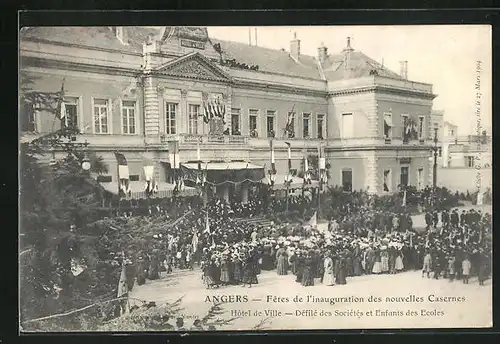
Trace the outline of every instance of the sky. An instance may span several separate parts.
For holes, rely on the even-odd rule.
[[[301,53],[317,57],[317,48],[323,43],[328,49],[329,53],[339,53],[346,45],[347,37],[351,37],[351,46],[383,64],[388,68],[399,74],[401,61],[408,61],[408,78],[413,81],[423,82],[433,84],[433,91],[438,96],[434,99],[433,110],[444,110],[444,119],[458,125],[459,136],[476,132],[477,121],[476,110],[476,77],[480,76],[481,105],[480,103],[481,126],[490,132],[492,112],[492,52],[491,27],[484,25],[416,25],[414,26],[333,26],[257,27],[257,45],[268,48],[289,50],[294,32],[301,41]],[[249,43],[249,30],[252,36],[252,44],[255,44],[255,27],[208,27],[209,36],[224,40]],[[477,61],[481,61],[481,72],[476,72]]]

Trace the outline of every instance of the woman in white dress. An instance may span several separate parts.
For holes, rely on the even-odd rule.
[[[401,272],[404,268],[403,259],[403,253],[401,249],[400,248],[397,252],[397,255],[395,263],[395,268],[397,272]]]
[[[376,251],[375,261],[372,269],[372,273],[375,274],[379,274],[382,272],[381,265],[381,259],[380,252],[381,251],[377,250]]]
[[[328,286],[332,286],[335,285],[334,266],[333,261],[330,254],[326,253],[324,261],[324,270],[323,283]]]

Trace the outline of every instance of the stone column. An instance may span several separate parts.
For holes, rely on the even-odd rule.
[[[187,97],[188,91],[182,88],[181,93],[181,103],[179,104],[180,108],[180,111],[178,119],[179,131],[179,133],[188,133],[188,124],[189,118],[187,102]]]
[[[225,105],[226,109],[224,121],[226,123],[223,130],[227,129],[228,127],[231,134],[231,131],[232,126],[231,121],[231,107],[232,109],[231,100],[232,96],[231,95],[231,88],[229,88],[228,91],[222,94],[223,101]]]
[[[145,111],[144,115],[145,121],[145,132],[146,136],[159,134],[159,115],[158,92],[156,87],[155,87],[153,78],[149,75],[145,80],[144,85],[145,97],[144,101],[145,105]]]
[[[365,190],[368,186],[368,192],[373,194],[379,191],[378,179],[377,166],[377,160],[374,152],[367,152],[366,154],[364,166],[365,170],[365,184],[364,182]]]

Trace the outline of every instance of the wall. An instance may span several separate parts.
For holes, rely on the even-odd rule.
[[[354,125],[353,134],[355,138],[372,137],[377,137],[376,126],[376,106],[374,94],[367,92],[356,94],[346,95],[331,97],[328,103],[328,137],[338,139],[342,137],[342,113],[352,113]]]
[[[383,180],[384,170],[391,170],[392,178],[389,188],[389,192],[395,192],[400,184],[401,167],[405,166],[409,167],[409,185],[417,187],[418,185],[418,169],[423,168],[422,181],[422,186],[424,187],[428,185],[429,175],[429,162],[427,158],[415,157],[411,158],[410,164],[401,164],[400,159],[385,157],[377,158],[377,173],[378,187],[377,191],[383,192]]]
[[[352,169],[352,186],[353,190],[365,189],[366,185],[365,181],[366,177],[366,160],[361,153],[354,152],[347,152],[343,153],[329,153],[327,156],[327,162],[330,163],[330,177],[328,181],[329,186],[342,186],[342,176],[341,171],[344,169]]]
[[[431,137],[430,129],[431,121],[430,117],[432,105],[432,101],[413,98],[395,95],[376,94],[377,104],[378,119],[377,126],[381,137],[384,133],[384,113],[388,112],[392,114],[392,120],[393,124],[392,133],[392,138],[402,138],[403,130],[403,125],[402,114],[408,114],[417,124],[419,116],[425,116],[424,123],[424,131],[423,136],[426,140]]]
[[[242,135],[249,135],[249,109],[259,109],[259,116],[257,126],[259,137],[267,137],[267,111],[272,110],[276,112],[275,119],[275,131],[277,136],[281,137],[287,121],[288,112],[293,109],[295,113],[295,137],[303,137],[302,118],[302,112],[310,113],[310,137],[317,137],[317,131],[316,124],[317,114],[324,114],[326,122],[327,105],[325,99],[316,97],[297,95],[296,96],[283,93],[245,89],[239,88],[233,88],[232,100],[231,107],[241,109],[241,129]]]
[[[120,136],[122,132],[121,117],[121,100],[136,100],[136,135],[142,134],[141,90],[137,87],[135,78],[119,76],[79,72],[75,71],[70,72],[61,70],[33,68],[27,67],[25,70],[35,78],[35,82],[31,89],[43,92],[59,92],[64,79],[64,85],[65,95],[69,97],[75,97],[79,98],[78,110],[79,120],[79,128],[84,133],[92,134],[94,129],[93,120],[92,98],[99,98],[108,99],[111,123],[110,128],[112,133]],[[49,132],[53,130],[53,120],[54,116],[47,113],[40,113],[40,124],[38,128],[40,132]],[[59,124],[57,120],[55,129],[59,128]],[[134,89],[135,93],[130,92]]]
[[[478,174],[478,170],[470,168],[438,168],[437,181],[438,186],[444,186],[454,191],[465,192],[468,190],[472,192],[477,190],[476,179]],[[492,169],[484,168],[480,170],[482,187],[492,187]]]

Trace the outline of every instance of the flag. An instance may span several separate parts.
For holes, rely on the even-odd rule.
[[[118,292],[117,297],[119,298],[123,296],[128,294],[128,287],[127,285],[126,274],[125,259],[123,259],[122,266],[122,270],[120,276],[118,287]]]
[[[153,175],[154,169],[154,165],[153,165],[149,162],[143,167],[145,178],[146,183],[145,187],[145,191],[151,193],[149,192],[153,192],[154,186]]]
[[[294,104],[291,111],[289,112],[288,112],[286,125],[285,126],[285,132],[289,134],[289,137],[293,137],[294,131],[294,122],[295,114],[294,107],[295,109],[295,104]]]
[[[478,205],[482,205],[483,203],[483,193],[481,189],[481,187],[478,191],[476,203]]]
[[[407,194],[406,190],[404,190],[403,195],[402,206],[405,207],[406,207],[407,198]]]
[[[195,231],[193,234],[192,243],[192,248],[194,254],[197,250],[198,246],[198,235]]]
[[[309,220],[306,225],[312,227],[316,227],[317,225],[317,212],[315,211],[313,215]]]
[[[68,121],[66,114],[66,111],[64,97],[65,92],[64,89],[64,79],[61,86],[60,94],[59,103],[60,101],[59,108],[60,106],[59,113],[59,117],[61,121],[64,119],[64,122],[66,126]]]
[[[178,169],[180,168],[179,146],[177,141],[169,141],[168,145],[169,157],[171,168]]]
[[[286,146],[287,144],[288,156],[288,173],[290,173],[291,167],[291,144],[289,142],[285,142]]]
[[[115,155],[118,165],[118,172],[119,188],[125,195],[129,195],[130,193],[129,173],[129,169],[127,161],[124,155],[116,150]]]
[[[208,233],[208,234],[212,233],[210,231],[210,226],[209,222],[208,211],[206,213],[206,224],[204,233]]]

